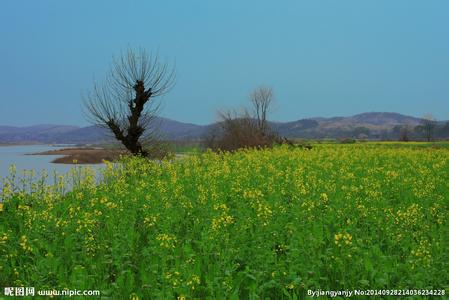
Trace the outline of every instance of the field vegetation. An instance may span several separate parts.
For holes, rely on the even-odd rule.
[[[195,298],[240,298],[303,299],[308,289],[336,290],[349,289],[448,289],[449,275],[449,152],[446,148],[412,147],[398,143],[387,145],[357,143],[353,144],[314,144],[310,150],[285,145],[263,150],[240,150],[233,153],[196,153],[179,160],[150,161],[142,158],[123,158],[120,165],[107,164],[100,184],[96,184],[93,173],[86,169],[76,169],[66,178],[60,177],[54,186],[46,186],[41,182],[23,180],[22,185],[12,185],[15,170],[4,183],[0,216],[0,286],[33,286],[39,289],[99,289],[103,297],[152,299]],[[67,192],[66,181],[71,181],[72,190]]]

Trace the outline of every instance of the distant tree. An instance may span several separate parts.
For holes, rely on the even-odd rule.
[[[437,124],[436,119],[431,115],[426,115],[422,118],[420,127],[427,141],[431,141],[433,138],[435,128]]]
[[[434,131],[434,136],[440,138],[445,139],[449,138],[449,122],[444,123],[438,124],[437,124]]]
[[[443,127],[443,130],[448,131],[449,131],[449,121],[447,121]]]
[[[270,109],[273,102],[273,92],[271,88],[265,86],[261,86],[254,90],[250,95],[250,100],[252,105],[253,111],[253,117],[256,119],[258,128],[262,133],[268,130],[267,119],[267,115]]]
[[[400,126],[399,131],[399,141],[406,142],[410,141],[411,130],[411,126],[407,124],[406,125]]]
[[[449,120],[448,123],[447,121],[441,129],[441,136],[445,138],[448,138],[449,136]]]
[[[354,128],[352,135],[354,137],[360,139],[365,139],[369,137],[370,133],[370,129],[362,126]]]
[[[208,133],[205,138],[205,146],[211,149],[233,151],[241,148],[270,147],[276,143],[288,142],[286,139],[282,140],[269,126],[267,117],[273,102],[273,92],[271,88],[263,87],[259,87],[250,94],[251,109],[244,109],[240,112],[233,110],[223,111],[219,112],[219,120],[213,128]]]
[[[133,155],[152,156],[157,149],[160,141],[154,123],[160,107],[159,103],[155,101],[157,97],[163,95],[173,87],[175,75],[174,70],[169,68],[167,64],[161,63],[157,56],[148,54],[143,48],[137,51],[129,49],[126,53],[122,53],[120,57],[114,59],[111,70],[106,79],[101,85],[95,82],[92,90],[85,99],[84,106],[87,117],[93,124],[109,129],[117,140],[120,141]]]

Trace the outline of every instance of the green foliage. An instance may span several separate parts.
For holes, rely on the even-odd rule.
[[[47,188],[41,185],[32,186],[31,193],[24,193],[7,185],[3,192],[4,205],[0,217],[0,286],[33,286],[39,289],[99,289],[105,297],[128,299],[132,294],[144,299],[202,298],[241,298],[304,299],[307,290],[431,288],[447,288],[449,263],[448,241],[449,183],[449,153],[446,149],[391,147],[367,144],[339,145],[318,145],[310,150],[283,146],[268,150],[250,150],[219,154],[208,152],[175,161],[152,162],[138,158],[125,158],[120,166],[107,165],[102,183],[95,185],[90,176],[75,173],[72,178],[75,185],[71,192],[65,193],[63,187]]]

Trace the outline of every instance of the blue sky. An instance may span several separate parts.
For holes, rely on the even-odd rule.
[[[191,0],[187,1],[72,1],[42,0],[38,1],[5,1],[0,2],[0,125],[62,124],[87,125],[81,111],[81,95],[92,87],[93,78],[100,79],[106,74],[113,56],[128,47],[144,47],[152,52],[158,50],[161,57],[171,63],[176,62],[177,83],[173,90],[162,98],[163,108],[161,115],[181,121],[203,124],[215,121],[217,109],[246,105],[250,91],[261,84],[272,86],[277,102],[271,119],[283,121],[320,116],[343,116],[372,111],[391,111],[418,116],[430,113],[439,119],[449,120],[449,1],[378,0],[354,1],[319,0],[251,1],[232,0],[222,1]]]

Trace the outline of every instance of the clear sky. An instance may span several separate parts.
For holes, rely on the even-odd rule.
[[[245,105],[252,89],[262,84],[271,86],[275,92],[277,104],[272,120],[289,121],[310,117],[344,116],[373,111],[397,112],[418,116],[430,113],[439,119],[449,120],[449,0],[418,1],[408,0],[327,0],[285,0],[281,1],[247,0],[112,1],[88,0],[81,1],[43,0],[35,1],[5,0],[0,2],[0,125],[62,124],[87,125],[81,112],[81,94],[91,89],[93,78],[101,79],[109,68],[113,55],[129,47],[144,47],[149,50],[158,50],[161,57],[169,62],[176,62],[177,83],[174,89],[162,99],[163,105],[162,115],[180,121],[205,124],[215,120],[217,109]]]

